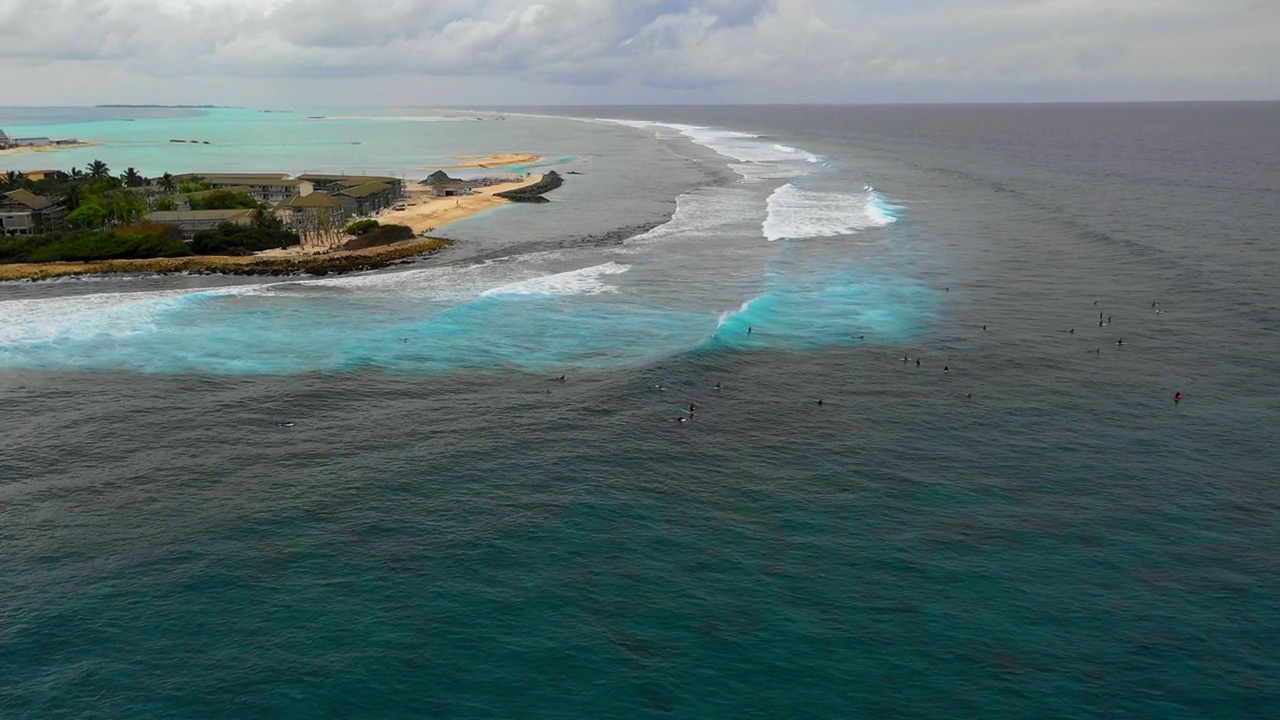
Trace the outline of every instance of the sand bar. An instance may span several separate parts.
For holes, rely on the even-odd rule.
[[[92,142],[78,142],[80,143],[68,144],[51,145],[39,147],[20,147],[0,149],[0,157],[29,153],[48,152],[52,152],[63,150],[99,146],[104,143]]]
[[[476,154],[452,156],[452,158],[461,162],[446,166],[432,166],[433,169],[451,170],[458,169],[479,169],[531,164],[542,161],[541,156],[525,153],[501,153],[499,154]]]

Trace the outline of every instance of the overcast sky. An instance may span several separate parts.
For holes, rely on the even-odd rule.
[[[596,103],[994,101],[1220,99],[1280,99],[1280,0],[97,0],[0,0],[0,104],[186,103],[308,105],[451,105]]]

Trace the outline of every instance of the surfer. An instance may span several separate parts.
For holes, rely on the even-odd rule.
[[[276,426],[284,428],[290,428],[295,427],[296,423],[292,421],[277,421],[275,424]]]
[[[653,386],[655,390],[661,391],[665,391],[666,387],[662,382],[658,382]]]
[[[1123,346],[1124,342],[1124,340],[1123,338],[1119,340],[1115,343],[1119,346]]]
[[[715,388],[716,392],[720,392],[722,390],[722,386],[721,382],[717,381]]]
[[[682,423],[687,423],[689,419],[687,416],[679,416],[674,418],[673,417],[673,422]]]
[[[1069,334],[1074,334],[1075,332],[1074,328],[1073,328],[1069,330]]]
[[[921,365],[921,361],[918,357],[915,362],[916,367],[920,367]]]
[[[1184,395],[1179,391],[1175,393],[1173,398],[1175,403],[1179,402],[1183,399]]]
[[[904,356],[902,360],[903,364],[907,364],[909,362],[909,358],[907,354],[904,354]]]
[[[557,380],[559,382],[566,382],[566,377],[565,375],[561,375]]]
[[[749,325],[747,333],[749,335],[753,334],[753,327]]]
[[[1112,320],[1112,316],[1107,316],[1107,317],[1106,321],[1108,325],[1111,324]]]
[[[944,372],[945,374],[949,374],[950,372],[949,366],[944,366]]]
[[[401,342],[405,344],[406,344],[409,342],[409,338],[405,337],[406,338],[401,338]]]
[[[985,323],[982,327],[982,328],[985,332],[988,328],[988,327]]]
[[[818,399],[816,404],[820,407],[824,406],[822,405],[824,404],[822,399]]]

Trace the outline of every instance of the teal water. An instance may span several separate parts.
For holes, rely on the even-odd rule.
[[[509,124],[488,113],[481,116],[416,110],[387,110],[315,109],[270,113],[255,109],[168,110],[164,109],[108,108],[95,110],[0,110],[0,127],[13,136],[71,138],[102,145],[0,157],[0,170],[21,170],[81,167],[98,158],[120,173],[129,166],[148,176],[187,172],[250,172],[384,174],[421,180],[434,168],[461,162],[452,156],[477,153],[534,152],[539,145],[538,119],[528,118]],[[547,157],[546,166],[562,165],[572,159],[563,155]],[[544,164],[509,168],[513,172],[533,171]]]
[[[0,705],[6,718],[358,717],[561,717],[1246,718],[1280,713],[1280,495],[1277,490],[1276,215],[1269,148],[1280,147],[1276,105],[898,108],[620,108],[590,112],[625,124],[508,117],[503,127],[533,134],[576,175],[545,206],[512,207],[450,227],[458,245],[426,263],[361,276],[252,282],[180,277],[6,284],[0,290],[0,384],[7,429],[0,437]]]

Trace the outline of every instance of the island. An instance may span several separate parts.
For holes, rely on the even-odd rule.
[[[130,167],[117,176],[99,160],[82,169],[25,175],[14,171],[0,177],[0,280],[37,279],[90,274],[213,273],[256,275],[331,274],[375,269],[420,258],[449,246],[453,242],[437,233],[446,224],[558,187],[562,180],[554,171],[545,175],[500,173],[455,179],[442,168],[417,183],[393,177],[311,173],[293,176],[283,173],[188,173],[146,178]],[[464,157],[473,171],[496,165],[536,162],[538,156],[522,153]]]

